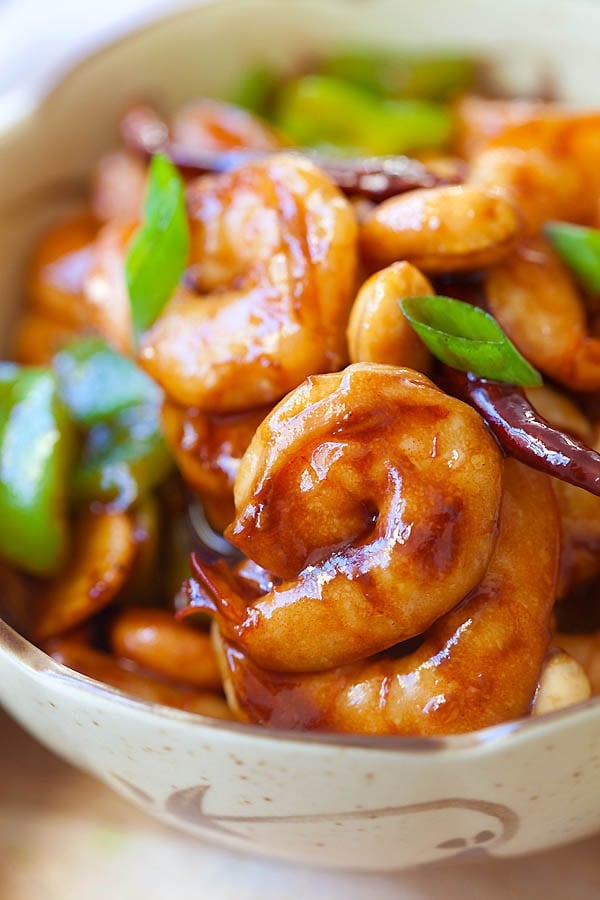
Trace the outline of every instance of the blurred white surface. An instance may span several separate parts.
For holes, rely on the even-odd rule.
[[[162,12],[176,9],[186,5],[184,0],[78,0],[0,0],[0,125],[24,115],[34,106],[37,100],[71,63],[105,41],[131,29],[138,23],[149,20]]]

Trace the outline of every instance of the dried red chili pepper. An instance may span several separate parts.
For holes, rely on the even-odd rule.
[[[417,160],[404,156],[349,158],[335,158],[308,151],[301,152],[322,169],[343,192],[380,202],[392,196],[418,188],[428,188],[457,182],[456,180],[441,178]],[[190,148],[170,141],[167,125],[152,107],[146,104],[137,104],[128,109],[121,120],[121,134],[124,144],[131,151],[149,158],[160,150],[186,175],[195,175],[224,172],[265,157],[267,150],[250,150],[208,151]]]

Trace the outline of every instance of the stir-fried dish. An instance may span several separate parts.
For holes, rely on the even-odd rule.
[[[462,732],[566,707],[600,690],[600,112],[575,111],[550,101],[489,98],[477,92],[477,66],[464,57],[406,57],[351,51],[332,55],[310,73],[281,78],[262,68],[247,73],[232,102],[198,98],[166,119],[149,104],[132,104],[120,119],[121,148],[98,161],[87,202],[41,237],[28,265],[27,296],[8,360],[0,368],[0,602],[4,618],[64,665],[135,696],[196,713],[284,728],[390,735],[440,735]]]

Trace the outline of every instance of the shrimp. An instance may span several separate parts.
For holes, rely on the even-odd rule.
[[[258,426],[270,410],[268,406],[248,412],[225,415],[203,413],[194,408],[185,409],[167,401],[162,409],[162,422],[165,435],[178,465],[186,481],[199,495],[209,522],[214,529],[222,532],[235,516],[233,486],[241,460]]]
[[[470,97],[458,105],[458,130],[463,151],[472,159],[468,183],[500,194],[517,205],[522,214],[529,233],[536,233],[547,219],[562,219],[586,223],[592,221],[600,195],[600,175],[597,168],[600,155],[600,116],[596,113],[574,113],[561,110],[557,107],[488,101]]]
[[[571,158],[556,156],[535,148],[527,149],[509,146],[488,149],[477,156],[472,163],[468,180],[469,184],[502,196],[518,208],[529,233],[535,234],[546,221],[553,219],[575,221],[588,221],[591,213],[591,202],[589,182],[583,169]]]
[[[128,243],[136,225],[116,220],[102,227],[89,213],[83,213],[69,219],[47,233],[39,243],[30,265],[28,287],[32,318],[23,327],[25,332],[17,337],[17,347],[21,357],[28,358],[25,342],[31,335],[37,342],[36,356],[49,355],[57,339],[61,340],[61,333],[91,332],[101,335],[118,349],[126,353],[132,350],[132,325],[125,278],[124,259]],[[43,341],[43,319],[49,322],[48,337]]]
[[[550,640],[550,622],[558,560],[558,520],[548,477],[508,458],[504,464],[504,487],[497,543],[483,579],[460,605],[443,616],[428,631],[417,649],[399,647],[397,652],[328,671],[308,674],[270,672],[260,668],[242,649],[225,636],[216,640],[230,706],[244,719],[277,728],[311,729],[354,733],[444,735],[484,728],[528,713]]]
[[[590,392],[600,388],[600,339],[587,334],[586,314],[583,302],[568,271],[546,242],[539,238],[523,244],[506,260],[489,271],[485,281],[485,292],[489,309],[507,334],[529,361],[543,372],[571,389]]]
[[[310,378],[280,403],[258,429],[242,461],[235,485],[236,519],[225,535],[249,557],[283,581],[250,606],[227,580],[221,567],[199,572],[222,593],[222,602],[204,599],[204,610],[216,614],[223,632],[264,668],[286,671],[320,670],[358,660],[422,632],[478,585],[494,547],[502,477],[501,454],[477,414],[461,402],[442,393],[427,378],[411,370],[365,363],[352,365],[343,372]]]
[[[561,200],[563,214],[585,223],[593,219],[594,213],[600,198],[600,172],[598,164],[600,157],[600,112],[570,112],[556,109],[526,121],[511,125],[494,137],[490,143],[490,148],[517,148],[527,153],[537,152],[544,155],[544,164],[554,176],[562,178],[564,185],[551,185],[549,180],[541,179],[550,195]],[[574,191],[570,201],[567,190]],[[560,206],[552,215],[561,212]]]
[[[87,319],[89,327],[104,338],[119,351],[127,355],[133,352],[133,327],[125,274],[125,257],[129,242],[135,231],[135,224],[114,220],[103,227],[96,238],[92,264],[85,278],[83,286],[84,303],[87,310]]]
[[[276,154],[264,160],[221,175],[200,178],[188,187],[188,206],[191,219],[192,261],[198,265],[200,297],[180,290],[141,341],[139,359],[145,369],[176,403],[218,413],[242,411],[276,401],[312,373],[336,370],[345,362],[346,351],[344,333],[352,298],[356,258],[356,224],[350,205],[325,175],[305,159]]]
[[[428,274],[469,270],[488,266],[505,258],[514,247],[521,231],[521,220],[517,209],[505,199],[472,186],[452,186],[417,190],[388,200],[377,206],[361,228],[361,245],[366,258],[377,264],[386,265],[398,260],[407,260]]]
[[[29,265],[27,288],[29,303],[33,311],[67,327],[77,328],[86,325],[88,318],[88,311],[82,301],[85,279],[93,263],[94,255],[94,244],[98,231],[98,222],[87,212],[81,212],[68,218],[44,234],[37,246]]]
[[[453,144],[455,152],[460,156],[469,160],[489,145],[492,140],[512,126],[527,122],[552,108],[540,101],[524,100],[496,100],[473,95],[464,95],[458,99],[454,107],[454,131]]]
[[[432,295],[434,291],[429,281],[410,263],[398,262],[373,275],[361,288],[353,305],[347,332],[350,358],[351,362],[375,362],[407,367],[426,373],[431,365],[431,358],[427,349],[401,312],[398,302],[400,298],[427,295]]]

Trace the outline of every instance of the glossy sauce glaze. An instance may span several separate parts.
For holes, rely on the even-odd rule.
[[[363,658],[422,632],[457,603],[481,580],[494,546],[501,493],[501,454],[479,419],[465,404],[444,395],[426,378],[410,370],[364,363],[351,366],[342,373],[311,378],[282,402],[259,427],[241,465],[235,488],[237,516],[227,535],[236,546],[283,581],[259,601],[247,606],[221,568],[207,570],[207,579],[216,589],[207,609],[224,606],[220,623],[225,633],[264,667],[286,671],[318,670]]]
[[[292,728],[361,733],[442,735],[469,731],[526,714],[531,704],[550,639],[550,619],[555,591],[559,550],[559,522],[549,479],[509,459],[504,464],[504,487],[498,539],[484,578],[458,606],[440,618],[426,634],[419,647],[406,655],[386,654],[349,666],[312,674],[288,674],[261,669],[238,645],[222,639],[219,650],[230,703],[243,718],[275,728]]]

